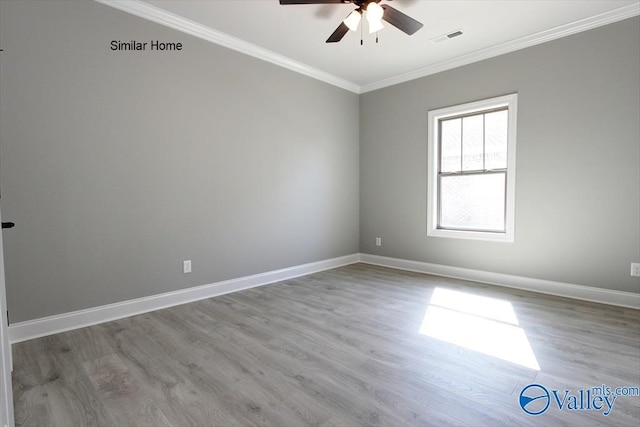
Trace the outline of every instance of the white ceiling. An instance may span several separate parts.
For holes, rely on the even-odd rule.
[[[411,37],[389,24],[379,34],[379,43],[375,44],[375,36],[364,33],[364,45],[360,46],[360,32],[349,32],[340,43],[325,44],[325,40],[355,7],[349,4],[313,5],[280,5],[278,0],[141,0],[95,0],[197,36],[272,62],[350,90],[360,93],[441,71],[585,30],[640,14],[640,0],[451,0],[443,1],[421,0],[382,0],[382,4],[388,4],[423,23],[424,27]],[[437,44],[431,39],[461,29],[464,34]]]

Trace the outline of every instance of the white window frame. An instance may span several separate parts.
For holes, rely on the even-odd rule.
[[[427,209],[427,236],[505,242],[514,242],[515,226],[515,188],[516,166],[516,135],[517,113],[517,93],[479,101],[428,111],[428,134]],[[438,184],[439,162],[439,121],[451,117],[472,114],[504,107],[508,107],[507,158],[505,223],[505,232],[495,232],[454,230],[438,228]]]

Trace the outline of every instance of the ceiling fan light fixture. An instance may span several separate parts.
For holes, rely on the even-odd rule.
[[[369,22],[369,34],[371,34],[383,29],[385,27],[384,26],[381,21],[376,21],[378,22]]]
[[[352,31],[356,31],[361,20],[361,16],[360,12],[356,11],[352,11],[344,20],[343,23]]]
[[[377,2],[373,1],[367,5],[366,13],[366,17],[369,24],[369,32],[370,34],[378,31],[384,28],[384,25],[382,23],[382,18],[384,14],[384,10]]]

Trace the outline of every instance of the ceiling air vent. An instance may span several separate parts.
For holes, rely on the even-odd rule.
[[[462,35],[463,33],[461,29],[459,29],[447,33],[442,35],[437,36],[431,39],[434,43],[440,43],[445,41]]]

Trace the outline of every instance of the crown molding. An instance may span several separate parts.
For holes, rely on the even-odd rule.
[[[318,80],[355,93],[360,93],[359,85],[289,58],[227,34],[210,28],[139,0],[93,0],[99,3],[174,29],[193,36],[245,54],[271,63]]]
[[[635,3],[630,5],[547,30],[487,48],[421,68],[386,79],[369,84],[360,87],[360,93],[364,93],[416,79],[508,53],[557,39],[640,15],[640,3]]]
[[[93,0],[100,3],[222,46],[274,64],[349,91],[359,94],[368,92],[420,78],[543,43],[640,15],[640,3],[636,3],[557,27],[454,58],[362,86],[274,52],[187,19],[139,0]]]

